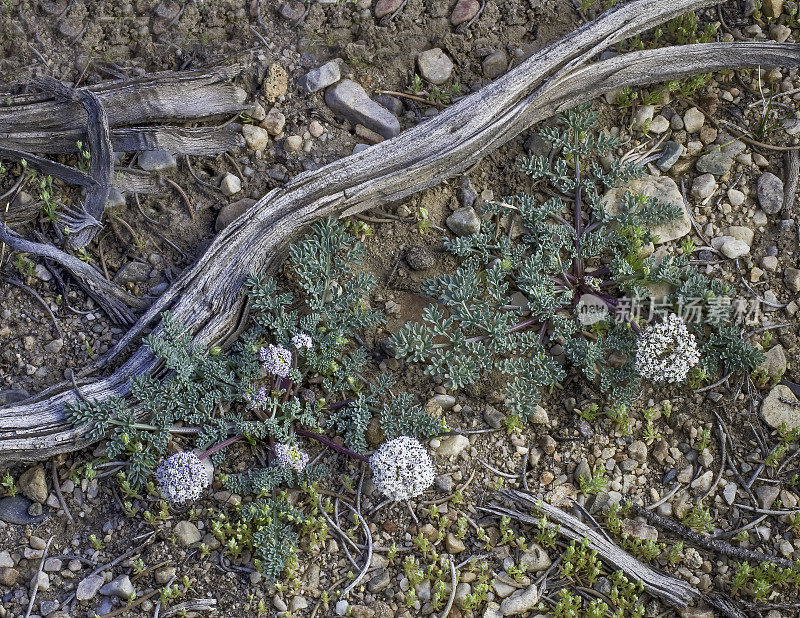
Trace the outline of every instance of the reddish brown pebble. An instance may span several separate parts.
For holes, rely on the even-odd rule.
[[[394,13],[402,4],[403,0],[378,0],[375,6],[375,16],[378,20],[387,15]]]
[[[450,18],[452,25],[457,26],[470,20],[473,19],[480,9],[480,2],[477,0],[459,0],[454,8]]]

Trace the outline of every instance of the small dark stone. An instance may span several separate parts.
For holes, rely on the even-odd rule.
[[[5,391],[0,391],[0,406],[6,405],[22,401],[30,397],[30,395],[28,391],[24,389],[10,389]]]
[[[378,94],[371,97],[375,102],[389,110],[393,115],[398,116],[402,114],[405,109],[401,100],[390,95],[382,94]]]
[[[546,157],[548,156],[551,150],[551,144],[537,133],[533,133],[524,142],[523,147],[529,155],[536,155]]]
[[[435,261],[433,253],[428,247],[420,246],[415,246],[408,250],[406,256],[406,260],[410,267],[414,270],[420,271],[429,269],[434,265]]]
[[[11,497],[7,497],[0,500],[0,519],[8,523],[21,525],[38,524],[46,518],[46,515],[30,516],[29,509],[33,502],[21,495]]]
[[[663,475],[662,480],[662,485],[667,485],[673,482],[677,477],[677,470],[674,468],[672,468]]]
[[[468,176],[463,176],[461,180],[457,195],[459,203],[464,207],[469,207],[473,206],[478,195],[474,188],[472,186]]]
[[[585,439],[591,439],[594,433],[591,424],[587,421],[583,419],[578,421],[577,426],[578,433]]]
[[[669,141],[664,144],[664,149],[660,157],[657,161],[656,164],[659,169],[664,172],[668,171],[678,160],[683,151],[683,146],[675,141]]]
[[[278,10],[278,14],[287,21],[294,22],[298,21],[303,17],[305,10],[305,6],[303,2],[293,0],[291,1],[282,3]]]

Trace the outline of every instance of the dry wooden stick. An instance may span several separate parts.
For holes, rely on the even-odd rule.
[[[765,563],[770,562],[778,566],[786,568],[794,568],[795,562],[778,556],[772,556],[764,553],[733,546],[729,543],[720,539],[715,539],[696,532],[671,519],[662,517],[654,512],[633,503],[632,510],[635,514],[643,517],[657,527],[672,533],[696,546],[700,547],[711,552],[740,560],[745,560],[758,563]]]
[[[556,507],[535,498],[530,493],[514,490],[504,490],[499,494],[524,508],[539,510],[548,520],[558,524],[557,533],[575,541],[588,540],[590,548],[595,550],[608,563],[621,570],[629,577],[641,581],[647,593],[659,598],[674,607],[683,608],[696,601],[701,597],[700,592],[685,581],[657,572],[631,555],[573,516]],[[537,526],[541,518],[497,505],[486,508],[478,507],[485,511],[508,516]]]

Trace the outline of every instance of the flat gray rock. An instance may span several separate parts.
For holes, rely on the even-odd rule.
[[[757,182],[757,191],[759,204],[766,214],[776,214],[781,211],[783,203],[784,191],[784,185],[780,178],[769,172],[765,172],[759,178]]]
[[[177,162],[171,153],[164,151],[140,151],[137,161],[140,168],[147,171],[165,171],[177,168]]]
[[[300,85],[307,93],[312,93],[327,87],[337,82],[341,79],[340,67],[336,61],[333,60],[317,68],[310,71],[300,79]]]
[[[325,96],[325,102],[333,111],[355,124],[360,124],[388,139],[394,137],[399,134],[401,129],[398,119],[386,109],[371,99],[361,85],[346,79],[327,89]]]
[[[33,502],[27,498],[17,495],[0,499],[0,519],[8,523],[22,525],[31,525],[40,523],[46,519],[47,515],[43,514],[36,516],[31,516],[28,511]]]

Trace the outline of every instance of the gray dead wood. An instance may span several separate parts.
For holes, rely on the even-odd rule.
[[[674,607],[683,608],[699,600],[701,593],[687,582],[656,571],[627,552],[595,530],[584,524],[570,514],[556,507],[535,498],[528,493],[512,490],[504,490],[500,494],[521,508],[528,509],[536,509],[544,515],[548,521],[558,525],[557,533],[577,542],[588,539],[590,549],[596,550],[603,561],[624,572],[630,579],[642,581],[645,591]],[[538,526],[541,518],[499,505],[492,505],[480,509],[502,516],[507,516],[529,524]]]
[[[0,160],[12,161],[17,162],[25,161],[26,165],[45,175],[49,175],[54,178],[58,178],[75,185],[80,186],[89,187],[93,185],[95,181],[86,173],[76,168],[58,163],[28,152],[9,147],[5,144],[0,147]]]
[[[222,126],[184,127],[164,126],[115,128],[110,130],[111,144],[115,152],[128,152],[152,150],[159,150],[190,155],[215,155],[232,150],[244,144],[240,134],[241,125],[230,123]],[[76,142],[82,138],[81,131],[38,132],[20,131],[2,136],[3,143],[6,147],[25,151],[48,154],[69,154],[77,152]]]
[[[150,124],[195,121],[216,117],[228,117],[246,110],[246,93],[228,80],[243,71],[241,65],[204,70],[183,72],[164,72],[136,79],[105,83],[77,89],[94,93],[107,111],[109,128]],[[85,112],[79,103],[64,104],[41,96],[25,96],[9,97],[8,104],[0,108],[0,137],[22,130],[33,132],[66,132],[80,130],[85,124]]]
[[[502,77],[443,111],[432,119],[382,143],[316,170],[299,174],[284,187],[271,191],[217,236],[205,253],[149,308],[102,362],[115,358],[168,308],[193,334],[197,342],[225,345],[247,315],[241,287],[248,273],[275,270],[287,246],[315,221],[325,216],[345,216],[399,200],[464,171],[527,128],[561,110],[625,85],[636,87],[698,73],[743,67],[788,67],[800,65],[800,45],[765,42],[697,45],[629,53],[588,66],[583,65],[605,48],[686,12],[714,4],[707,0],[635,0],[618,7],[536,53]],[[77,398],[74,391],[66,390],[37,402],[15,404],[0,411],[0,461],[45,458],[60,452],[76,450],[87,444],[82,428],[73,427],[63,418],[62,405]],[[98,399],[127,394],[129,377],[153,370],[157,363],[146,347],[139,347],[116,372],[82,388],[85,397]]]
[[[12,249],[39,256],[55,261],[65,268],[88,294],[97,301],[100,306],[115,323],[126,325],[132,324],[136,317],[129,307],[144,309],[148,304],[147,300],[134,296],[115,283],[106,279],[97,269],[75,257],[48,244],[33,242],[25,239],[14,232],[3,223],[0,223],[0,243],[4,243]]]
[[[58,231],[65,230],[69,245],[77,249],[85,248],[102,227],[102,217],[111,187],[111,179],[113,167],[113,152],[110,141],[108,119],[106,112],[97,95],[91,91],[71,89],[57,80],[50,78],[42,78],[34,82],[37,86],[63,102],[79,102],[86,111],[85,143],[89,154],[89,175],[93,182],[87,189],[84,203],[78,208],[62,207],[58,214]]]
[[[570,514],[535,497],[529,493],[515,490],[503,490],[500,495],[519,507],[542,514],[549,523],[557,525],[554,529],[560,535],[577,542],[588,540],[590,549],[596,550],[602,561],[621,571],[633,581],[641,581],[646,592],[672,606],[678,608],[684,608],[701,600],[711,605],[730,618],[746,618],[740,609],[729,599],[720,594],[705,595],[685,581],[655,570],[625,551],[599,532],[583,523]],[[482,510],[501,516],[505,516],[539,527],[540,517],[496,504],[488,507],[478,507]]]

